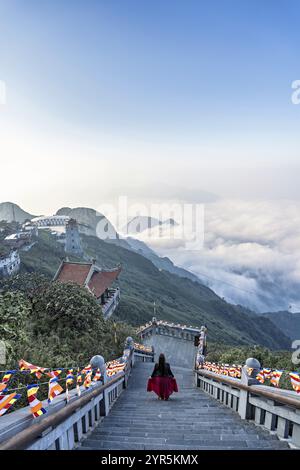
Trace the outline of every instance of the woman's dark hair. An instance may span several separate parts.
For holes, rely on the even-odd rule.
[[[159,356],[158,367],[158,368],[162,374],[165,374],[166,366],[166,362],[165,355],[161,353]]]

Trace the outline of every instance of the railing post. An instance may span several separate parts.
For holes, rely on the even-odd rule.
[[[90,362],[92,369],[99,369],[100,371],[103,383],[105,383],[107,380],[106,365],[103,356],[99,355],[96,355],[91,358]]]
[[[100,402],[100,416],[107,416],[109,412],[109,397],[108,392],[109,391],[105,390],[103,392],[103,397],[101,401]]]
[[[268,411],[266,411],[265,416],[265,421],[264,425],[267,429],[271,431],[275,430],[276,419],[276,415]],[[273,401],[269,400],[267,400],[267,403],[273,407],[275,406]]]
[[[260,425],[264,424],[263,423],[263,410],[261,408],[257,407],[255,407],[255,416],[254,418],[255,424]]]
[[[70,450],[74,448],[75,442],[74,430],[73,425],[67,432],[68,445]]]
[[[107,377],[106,366],[104,358],[100,355],[95,355],[97,356],[93,356],[90,362],[92,368],[95,369],[99,369],[100,371],[103,383],[107,383]],[[107,416],[109,412],[109,398],[108,391],[104,389],[103,393],[103,397],[101,401],[100,402],[100,416]]]
[[[129,369],[133,367],[135,362],[134,355],[134,342],[132,338],[133,337],[127,337],[125,341],[125,348],[123,352],[123,359],[127,358],[127,368]],[[127,388],[127,384],[129,375],[128,371],[125,371],[125,375],[124,379],[123,388]]]
[[[277,426],[277,435],[282,438],[288,438],[289,432],[289,422],[287,419],[280,417],[278,417]]]
[[[82,418],[81,418],[77,421],[76,426],[77,433],[76,440],[77,441],[79,442],[82,439],[83,435],[83,429],[82,422]]]
[[[233,396],[232,399],[232,409],[235,411],[237,411],[238,407],[238,398],[235,396]]]
[[[259,361],[253,358],[248,358],[245,365],[242,369],[241,383],[247,385],[259,384],[260,383],[256,380],[256,376],[261,367]],[[241,418],[245,420],[251,418],[251,408],[249,402],[249,392],[241,389],[240,392],[239,401],[238,412]],[[252,370],[251,374],[248,374],[248,369]]]
[[[292,440],[292,444],[298,447],[300,447],[300,424],[298,424],[294,423],[293,425]],[[298,410],[296,410],[296,414],[299,416],[300,415],[300,411]]]
[[[68,438],[67,433],[63,433],[59,438],[59,450],[70,450],[69,447]]]

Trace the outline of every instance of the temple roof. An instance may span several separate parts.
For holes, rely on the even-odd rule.
[[[84,286],[91,269],[92,263],[85,264],[81,263],[72,263],[63,261],[58,272],[55,277],[55,280],[58,280],[62,282],[74,282],[82,286]]]
[[[81,286],[85,286],[98,298],[104,293],[106,289],[110,287],[117,278],[121,271],[121,267],[118,267],[112,270],[103,270],[95,265],[94,263],[84,263],[63,261],[54,277],[55,282],[57,280],[61,282],[73,282]]]
[[[93,273],[92,277],[88,284],[88,287],[97,298],[101,296],[105,291],[117,278],[121,271],[121,268],[119,268],[113,271],[107,271],[97,272]]]

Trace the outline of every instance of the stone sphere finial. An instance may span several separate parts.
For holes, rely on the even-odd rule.
[[[91,367],[94,369],[100,369],[100,373],[105,367],[105,361],[103,357],[104,356],[99,355],[94,355],[90,361]]]
[[[245,363],[248,368],[256,369],[260,369],[261,368],[261,364],[260,363],[257,359],[253,358],[248,358]]]
[[[99,369],[102,377],[103,383],[104,383],[107,381],[106,364],[104,359],[103,356],[99,355],[94,355],[90,361],[91,367],[94,369]]]
[[[129,337],[126,338],[125,343],[125,348],[132,349],[134,347],[134,343],[133,338],[129,336]]]

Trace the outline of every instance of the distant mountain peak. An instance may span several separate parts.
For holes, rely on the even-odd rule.
[[[166,225],[175,226],[179,224],[172,218],[167,219],[165,220],[161,220],[154,217],[148,216],[139,215],[134,217],[129,221],[124,229],[124,232],[129,234],[140,233],[146,230],[154,228],[158,226],[168,226]]]
[[[23,223],[25,220],[30,219],[30,220],[35,216],[25,211],[18,205],[12,202],[2,202],[4,203],[0,203],[0,220],[6,220],[7,222],[11,222],[15,221],[16,222]]]
[[[92,208],[84,207],[68,208],[70,207],[61,207],[56,213],[56,215],[65,215],[74,218],[78,222],[79,226],[79,231],[84,233],[88,235],[96,235],[102,239],[109,238],[109,235],[113,236],[114,234],[117,239],[118,235],[115,229],[111,223],[104,215]]]
[[[170,219],[166,219],[163,223],[165,225],[178,226],[179,224],[172,218],[168,218]]]

